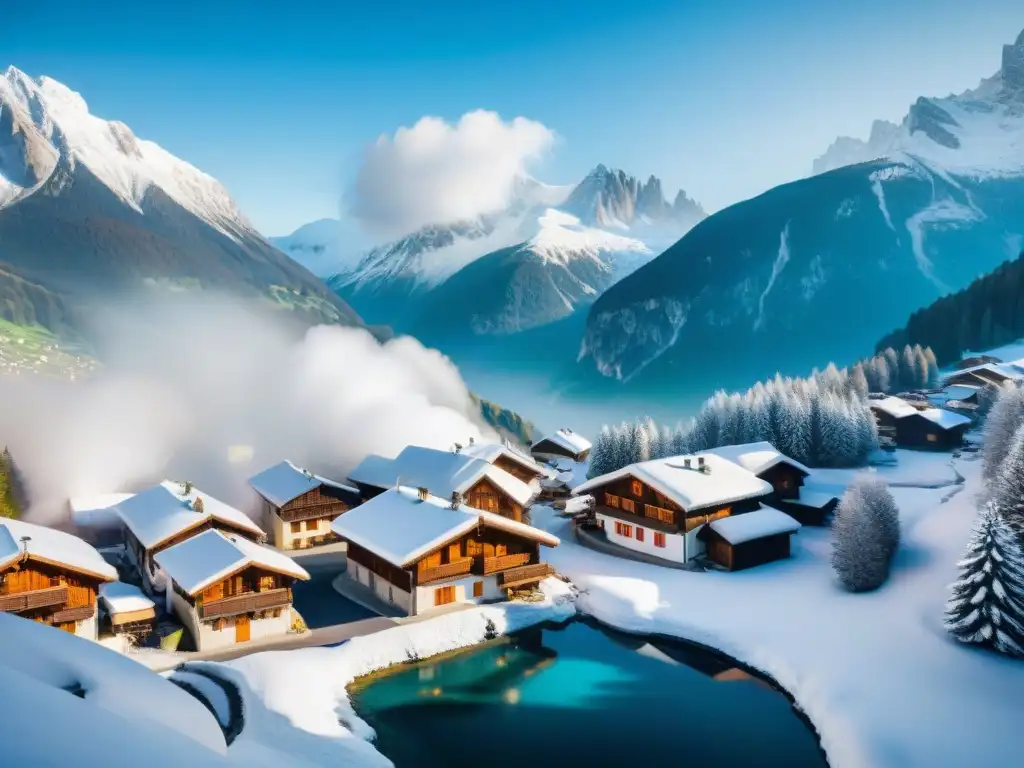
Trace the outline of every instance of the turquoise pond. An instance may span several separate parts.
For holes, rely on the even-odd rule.
[[[412,665],[352,689],[356,711],[377,730],[376,747],[400,768],[460,767],[529,768],[544,766],[788,766],[826,766],[815,735],[782,694],[739,670],[722,657],[682,643],[617,633],[587,622],[575,621],[558,628],[537,628],[436,661]]]

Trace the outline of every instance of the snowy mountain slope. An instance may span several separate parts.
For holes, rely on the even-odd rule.
[[[358,316],[309,272],[275,249],[252,228],[222,186],[215,180],[151,142],[138,140],[124,123],[108,122],[91,114],[83,97],[49,78],[32,79],[11,66],[0,80],[0,258],[25,278],[59,294],[80,299],[135,289],[144,283],[211,287],[271,299],[318,320],[358,323]]]
[[[885,158],[899,159],[905,154],[928,166],[971,178],[1024,174],[1024,32],[1014,44],[1004,46],[1001,71],[981,83],[977,89],[945,98],[919,98],[900,125],[882,121],[875,121],[867,141],[846,137],[838,139],[813,165],[814,173],[822,173],[843,166]]]
[[[327,283],[370,322],[383,323],[429,338],[443,327],[448,337],[514,333],[559,318],[590,302],[613,281],[632,271],[704,216],[699,206],[681,193],[673,205],[663,198],[660,181],[652,177],[646,184],[620,171],[599,166],[574,188],[548,186],[530,179],[521,179],[509,209],[474,221],[439,227],[427,227],[397,242],[372,250],[352,273],[333,276]],[[473,292],[471,313],[465,298],[442,314],[438,298],[454,295],[445,285],[459,275],[456,285]]]
[[[781,371],[802,374],[833,359],[842,363],[870,352],[877,338],[905,320],[910,311],[964,285],[1019,252],[1024,235],[1024,155],[1013,152],[1024,118],[1024,84],[1014,79],[1012,63],[1024,55],[1024,35],[1004,58],[1011,66],[953,105],[919,99],[904,124],[913,127],[904,150],[889,158],[841,168],[771,190],[758,197],[723,210],[702,222],[662,255],[608,290],[591,308],[575,377],[582,387],[628,384],[630,388],[664,390],[668,382],[684,381],[700,388],[735,385]]]
[[[527,241],[483,256],[462,269],[431,292],[408,322],[418,336],[438,343],[467,336],[506,336],[557,321],[590,304],[605,289],[646,262],[654,254],[642,241],[583,225],[578,218],[557,209],[547,209],[538,219],[539,232]]]
[[[356,267],[370,244],[366,235],[361,232],[355,224],[327,218],[314,221],[300,227],[289,235],[269,238],[270,243],[294,260],[318,276],[329,276],[339,273],[348,273]]]

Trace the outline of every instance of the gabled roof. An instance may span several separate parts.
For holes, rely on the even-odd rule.
[[[574,496],[586,493],[620,478],[630,476],[643,482],[670,499],[687,511],[712,506],[765,496],[773,492],[772,486],[749,471],[727,459],[712,453],[701,453],[694,456],[677,456],[629,465],[618,470],[592,479],[576,487],[572,492]],[[702,471],[698,468],[701,457],[705,463],[708,471]],[[685,464],[688,459],[690,463],[689,469]]]
[[[0,519],[0,570],[19,561],[26,550],[30,558],[48,563],[94,577],[102,581],[112,581],[118,578],[117,570],[104,560],[97,550],[89,544],[76,536],[48,527],[11,519]]]
[[[772,507],[762,506],[762,508],[751,512],[721,518],[708,523],[709,527],[730,544],[737,545],[750,541],[780,534],[789,534],[798,531],[801,526],[794,518]]]
[[[591,443],[583,436],[567,428],[562,428],[551,434],[547,435],[534,443],[532,447],[535,450],[539,445],[545,441],[549,441],[555,444],[573,454],[577,454],[591,449]]]
[[[429,495],[421,500],[416,489],[405,487],[390,489],[332,521],[332,528],[336,534],[370,551],[397,567],[404,568],[448,542],[474,529],[480,525],[497,529],[553,547],[560,543],[558,538],[531,526],[491,513],[463,505],[453,510],[450,501]]]
[[[870,408],[882,411],[893,417],[898,419],[918,413],[918,409],[906,401],[898,397],[890,396],[883,399],[868,400],[868,404]]]
[[[309,574],[290,558],[278,551],[252,542],[240,536],[226,535],[219,530],[209,529],[157,554],[155,559],[160,568],[189,595],[193,595],[246,567],[254,566],[303,580],[309,580]]]
[[[810,470],[800,462],[787,456],[776,449],[770,442],[761,441],[752,443],[719,447],[706,451],[733,462],[756,475],[760,474],[781,463],[788,464],[806,475],[810,475]]]
[[[951,429],[967,425],[972,423],[972,419],[966,416],[943,409],[937,408],[931,408],[917,413],[917,414],[945,430]]]
[[[964,368],[949,374],[947,379],[964,374],[973,374],[1004,381],[1009,379],[1018,380],[1024,378],[1024,368],[1022,364],[1024,359],[1010,362],[994,363],[990,362]]]
[[[499,457],[504,457],[515,462],[527,470],[535,473],[538,477],[546,475],[546,469],[532,458],[507,445],[489,443],[473,443],[459,450],[461,454],[481,459],[493,464]]]
[[[417,446],[408,446],[393,460],[374,455],[367,456],[348,476],[354,482],[381,488],[389,488],[399,484],[406,486],[427,488],[431,494],[447,499],[454,493],[464,494],[485,477],[521,506],[531,502],[535,494],[530,486],[503,470],[479,458],[449,451],[443,451]]]
[[[255,491],[268,501],[278,507],[282,507],[291,501],[316,488],[325,485],[341,490],[358,498],[358,490],[352,487],[309,472],[285,460],[251,477],[248,482]]]
[[[181,533],[201,525],[205,520],[215,520],[257,536],[265,536],[264,532],[244,513],[192,487],[188,495],[184,495],[184,484],[166,480],[160,484],[133,496],[117,505],[115,509],[126,526],[146,549],[150,549]],[[202,498],[203,513],[198,513],[193,507],[197,498]]]

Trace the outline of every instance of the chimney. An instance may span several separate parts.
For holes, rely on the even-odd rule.
[[[426,501],[429,495],[428,489],[424,487],[418,487],[417,490],[418,497],[420,501]]]
[[[451,509],[458,509],[462,504],[462,496],[463,495],[456,491],[452,493],[451,502]]]
[[[473,437],[471,437],[473,436],[469,437],[469,443],[470,445],[474,445],[475,441]]]
[[[701,456],[697,458],[698,464],[698,466],[702,471],[705,465],[705,460],[703,456]]]
[[[687,457],[688,458],[684,458],[684,467],[686,468],[690,468],[691,466],[691,459]]]

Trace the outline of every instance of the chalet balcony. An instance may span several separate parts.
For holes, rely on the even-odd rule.
[[[281,510],[279,515],[283,522],[298,522],[313,519],[318,519],[330,516],[336,517],[349,508],[337,500],[330,500],[325,502],[310,505],[295,509]]]
[[[498,586],[504,588],[512,588],[539,581],[555,572],[548,563],[539,563],[511,569],[500,573],[498,579]]]
[[[528,564],[531,556],[529,552],[521,554],[516,554],[492,557],[484,557],[482,560],[482,575],[489,575]]]
[[[68,589],[65,585],[48,588],[33,590],[7,595],[0,595],[0,611],[7,612],[18,612],[66,604],[68,600]]]
[[[198,616],[203,620],[277,608],[289,607],[292,601],[291,590],[287,588],[280,588],[261,592],[251,592],[235,596],[207,602],[197,605]]]
[[[454,578],[461,576],[470,574],[472,569],[473,562],[472,558],[464,558],[454,562],[424,569],[419,571],[417,580],[419,584],[425,584],[436,581]]]
[[[87,605],[65,609],[51,614],[48,618],[49,622],[53,624],[60,624],[86,620],[92,618],[95,614],[95,607],[92,605]]]

